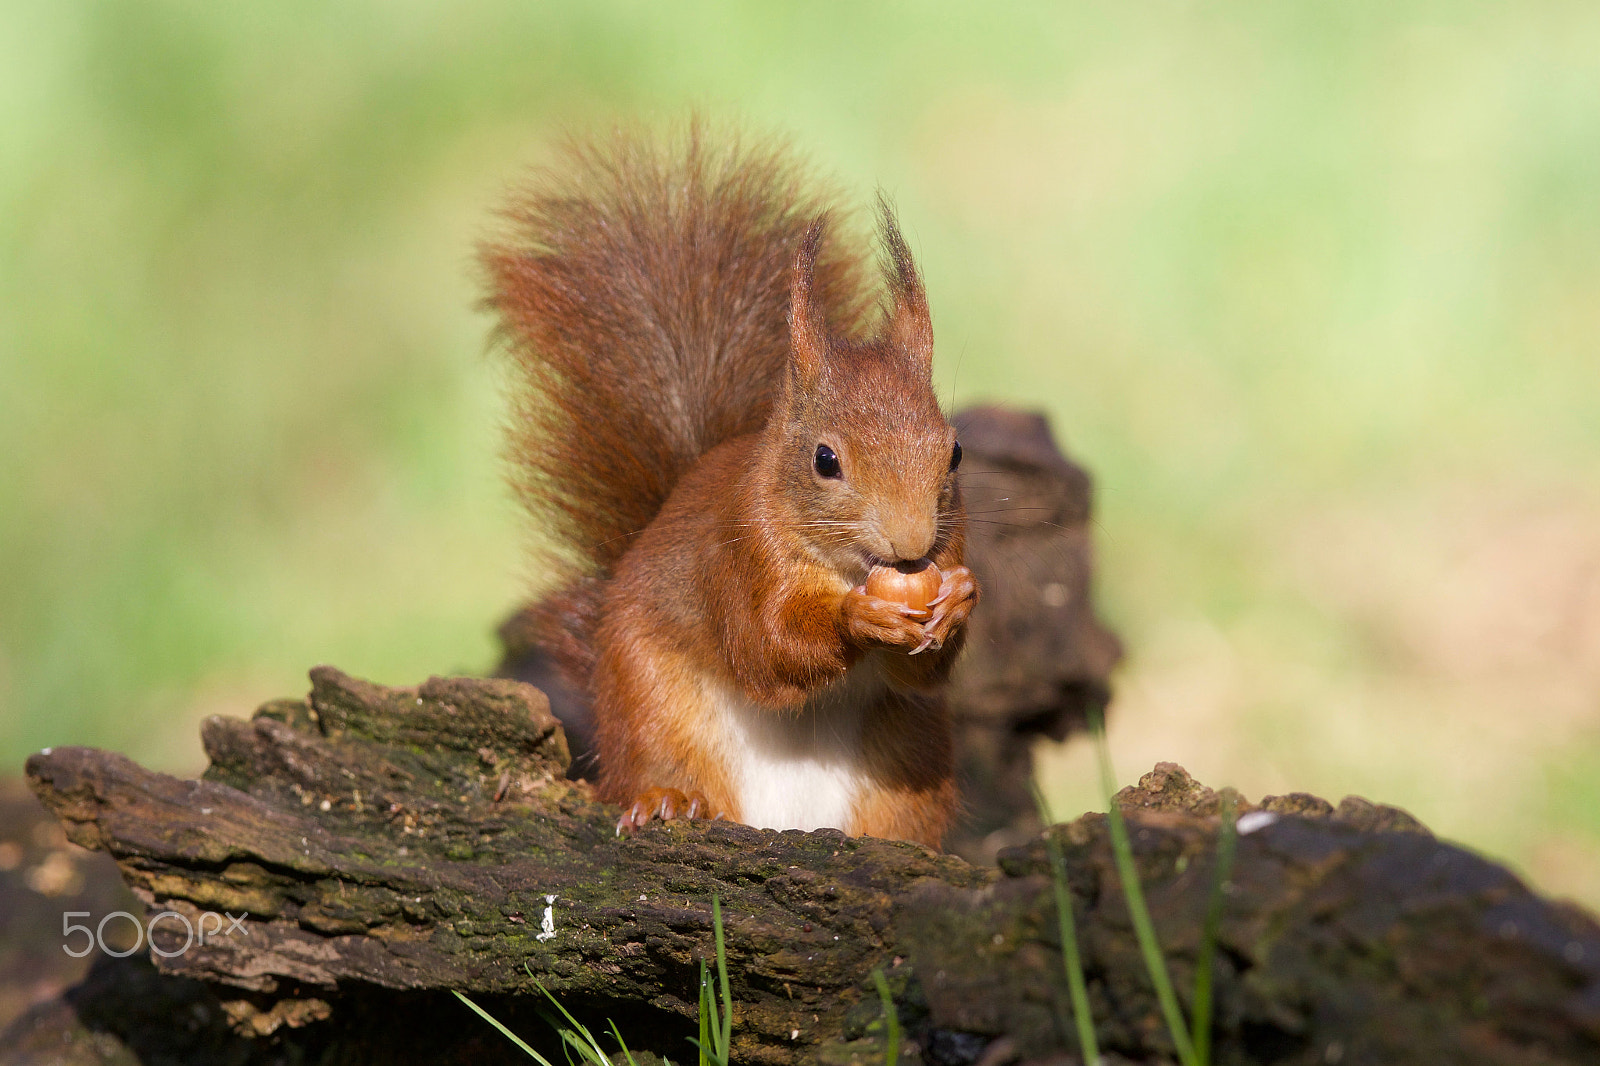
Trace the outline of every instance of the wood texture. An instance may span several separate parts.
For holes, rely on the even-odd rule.
[[[1003,853],[998,868],[983,868],[914,845],[712,823],[653,826],[628,839],[613,835],[616,813],[564,778],[565,740],[537,690],[514,681],[433,680],[417,689],[386,689],[319,668],[307,700],[269,703],[250,722],[211,718],[204,731],[213,766],[201,782],[180,781],[95,749],[57,749],[29,761],[30,782],[78,843],[112,852],[133,888],[157,910],[249,912],[245,931],[156,961],[163,973],[196,979],[237,1028],[272,1037],[235,1044],[239,1061],[497,1061],[503,1052],[445,991],[473,993],[533,1037],[536,980],[597,1022],[613,1016],[634,1046],[686,1060],[701,960],[712,955],[711,897],[722,900],[736,1010],[736,1059],[750,1063],[882,1061],[882,1013],[869,974],[885,969],[907,1034],[902,1063],[1039,1062],[1072,1054],[1056,919],[1042,840]],[[1600,927],[1577,909],[1543,901],[1502,868],[1432,837],[1403,812],[1351,799],[1338,806],[1297,795],[1244,806],[1272,815],[1241,840],[1222,925],[1217,992],[1218,1063],[1543,1063],[1600,1061]],[[1100,1040],[1125,1061],[1169,1062],[1171,1052],[1138,955],[1099,814],[1053,829],[1064,844]],[[1182,998],[1190,989],[1217,830],[1218,797],[1166,763],[1118,798],[1131,823],[1141,877]],[[75,1015],[19,1022],[30,1049],[93,1013],[80,1005]],[[159,924],[156,946],[176,953],[182,926]]]

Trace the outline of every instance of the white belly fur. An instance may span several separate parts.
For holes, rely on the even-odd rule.
[[[791,712],[752,704],[736,690],[721,684],[708,685],[709,703],[721,717],[732,748],[725,756],[743,823],[762,828],[811,830],[827,826],[851,832],[852,812],[867,772],[860,747],[865,712],[885,683],[869,659],[858,664],[847,676],[814,697],[802,708]]]

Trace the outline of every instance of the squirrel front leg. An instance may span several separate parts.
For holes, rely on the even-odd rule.
[[[890,648],[912,653],[927,640],[924,622],[927,612],[871,595],[859,586],[850,590],[842,599],[839,612],[839,629],[845,640],[854,647],[864,650],[876,647]]]
[[[774,602],[756,630],[728,632],[729,660],[744,691],[753,701],[776,706],[792,706],[803,702],[820,688],[840,678],[865,651],[878,647],[892,647],[908,653],[924,639],[924,630],[918,619],[926,613],[874,597],[857,588],[842,592],[801,587],[788,590]]]
[[[786,645],[792,653],[811,648],[813,662],[828,664],[821,672],[824,681],[785,685],[765,702],[796,702],[820,684],[835,678],[864,652],[880,647],[902,653],[886,660],[891,673],[899,683],[922,689],[943,683],[965,640],[965,624],[979,598],[979,586],[971,571],[952,554],[941,561],[943,577],[939,592],[930,603],[931,613],[868,594],[860,585],[838,595],[802,595],[791,598],[780,614],[783,636],[774,643]],[[817,677],[806,669],[805,658],[797,656],[790,667],[803,677]]]

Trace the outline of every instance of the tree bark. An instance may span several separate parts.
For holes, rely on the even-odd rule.
[[[268,703],[248,722],[213,717],[203,730],[212,765],[202,781],[180,781],[95,749],[61,748],[29,760],[29,781],[78,844],[109,851],[153,914],[171,911],[198,928],[206,912],[244,917],[229,936],[227,917],[199,944],[176,917],[155,924],[157,986],[191,1023],[197,1003],[256,1039],[221,1041],[212,1022],[191,1027],[208,1052],[166,1052],[166,1061],[493,1062],[514,1052],[445,993],[468,992],[529,1037],[547,1030],[531,1014],[542,986],[595,1021],[614,1017],[632,1047],[686,1060],[702,960],[714,957],[711,899],[721,900],[735,1015],[735,1060],[759,1063],[883,1061],[884,1022],[870,973],[885,970],[905,1035],[902,1063],[1067,1062],[1074,1053],[1052,885],[1042,838],[1002,853],[998,867],[982,867],[911,844],[718,823],[666,824],[618,838],[615,811],[566,778],[566,740],[537,689],[509,680],[434,679],[416,689],[386,689],[318,668],[307,700]],[[1225,897],[1217,963],[1216,1063],[1539,1063],[1600,1061],[1600,926],[1575,908],[1544,902],[1503,869],[1434,838],[1402,812],[1350,799],[1339,807],[1298,795],[1252,804]],[[1052,829],[1062,844],[1101,1046],[1126,1061],[1169,1062],[1173,1052],[1138,952],[1101,814]],[[1181,999],[1189,1001],[1218,832],[1218,797],[1166,763],[1118,798],[1131,826],[1141,881]],[[37,1055],[97,1015],[82,995],[74,1010],[26,1017],[7,1039]],[[137,1056],[139,1033],[118,1033],[114,1017],[100,1023]]]

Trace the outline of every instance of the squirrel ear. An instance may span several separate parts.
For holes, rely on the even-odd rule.
[[[816,260],[827,224],[826,214],[817,217],[808,227],[798,248],[792,268],[789,319],[791,339],[791,365],[798,372],[800,384],[813,385],[822,374],[829,347],[825,312],[816,302],[813,291]]]
[[[925,291],[908,246],[898,227],[893,208],[884,194],[879,192],[878,209],[883,252],[882,267],[889,286],[892,304],[886,325],[889,341],[897,348],[905,352],[921,365],[931,367],[933,342],[931,322]]]

